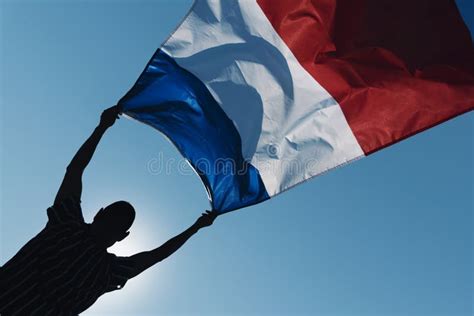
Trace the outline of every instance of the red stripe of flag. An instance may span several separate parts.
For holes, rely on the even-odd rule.
[[[474,108],[474,50],[471,36],[460,15],[454,1],[446,0],[288,0],[284,1],[258,0],[260,6],[280,36],[285,42],[305,69],[338,101],[355,136],[366,155],[470,110]]]

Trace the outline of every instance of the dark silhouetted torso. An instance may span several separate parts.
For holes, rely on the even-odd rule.
[[[2,290],[0,297],[1,315],[76,315],[88,308],[104,293],[122,288],[128,279],[133,264],[128,258],[116,256],[107,252],[105,248],[99,246],[90,231],[90,225],[85,223],[82,214],[79,200],[72,198],[67,198],[62,203],[54,205],[48,209],[48,216],[49,220],[45,228],[25,245],[18,253],[1,268]]]

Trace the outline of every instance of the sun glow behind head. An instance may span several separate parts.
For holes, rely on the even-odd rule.
[[[97,302],[87,310],[87,315],[106,315],[111,314],[116,310],[128,311],[131,305],[139,304],[140,300],[151,299],[146,294],[152,292],[158,295],[165,295],[162,293],[156,293],[157,287],[153,284],[159,282],[164,291],[170,286],[172,277],[167,269],[156,269],[152,274],[148,270],[132,279],[128,280],[123,289],[107,293],[99,298]],[[118,256],[131,256],[137,253],[154,249],[164,242],[169,232],[166,228],[165,222],[156,218],[157,212],[153,212],[148,205],[147,201],[135,201],[129,201],[134,207],[137,213],[134,223],[129,230],[130,234],[123,240],[114,244],[107,251]],[[84,215],[86,222],[91,222],[96,212],[102,207],[114,201],[115,197],[110,198],[105,198],[101,195],[100,199],[88,199],[82,203]],[[152,224],[156,223],[159,229]]]

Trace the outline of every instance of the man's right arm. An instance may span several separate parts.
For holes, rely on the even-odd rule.
[[[118,118],[119,110],[118,106],[113,106],[102,113],[99,125],[94,130],[92,134],[80,148],[77,152],[68,166],[63,180],[55,199],[54,204],[58,204],[67,197],[72,196],[80,200],[82,189],[82,176],[85,169],[89,163],[99,142],[107,129],[114,124],[115,120]]]

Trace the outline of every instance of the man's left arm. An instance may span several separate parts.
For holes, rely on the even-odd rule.
[[[128,278],[132,278],[157,263],[167,258],[176,251],[192,236],[202,228],[212,225],[213,222],[218,215],[217,211],[207,211],[201,215],[194,224],[180,234],[169,240],[161,246],[153,250],[139,253],[128,258],[131,263],[132,263],[133,267],[129,272]]]

